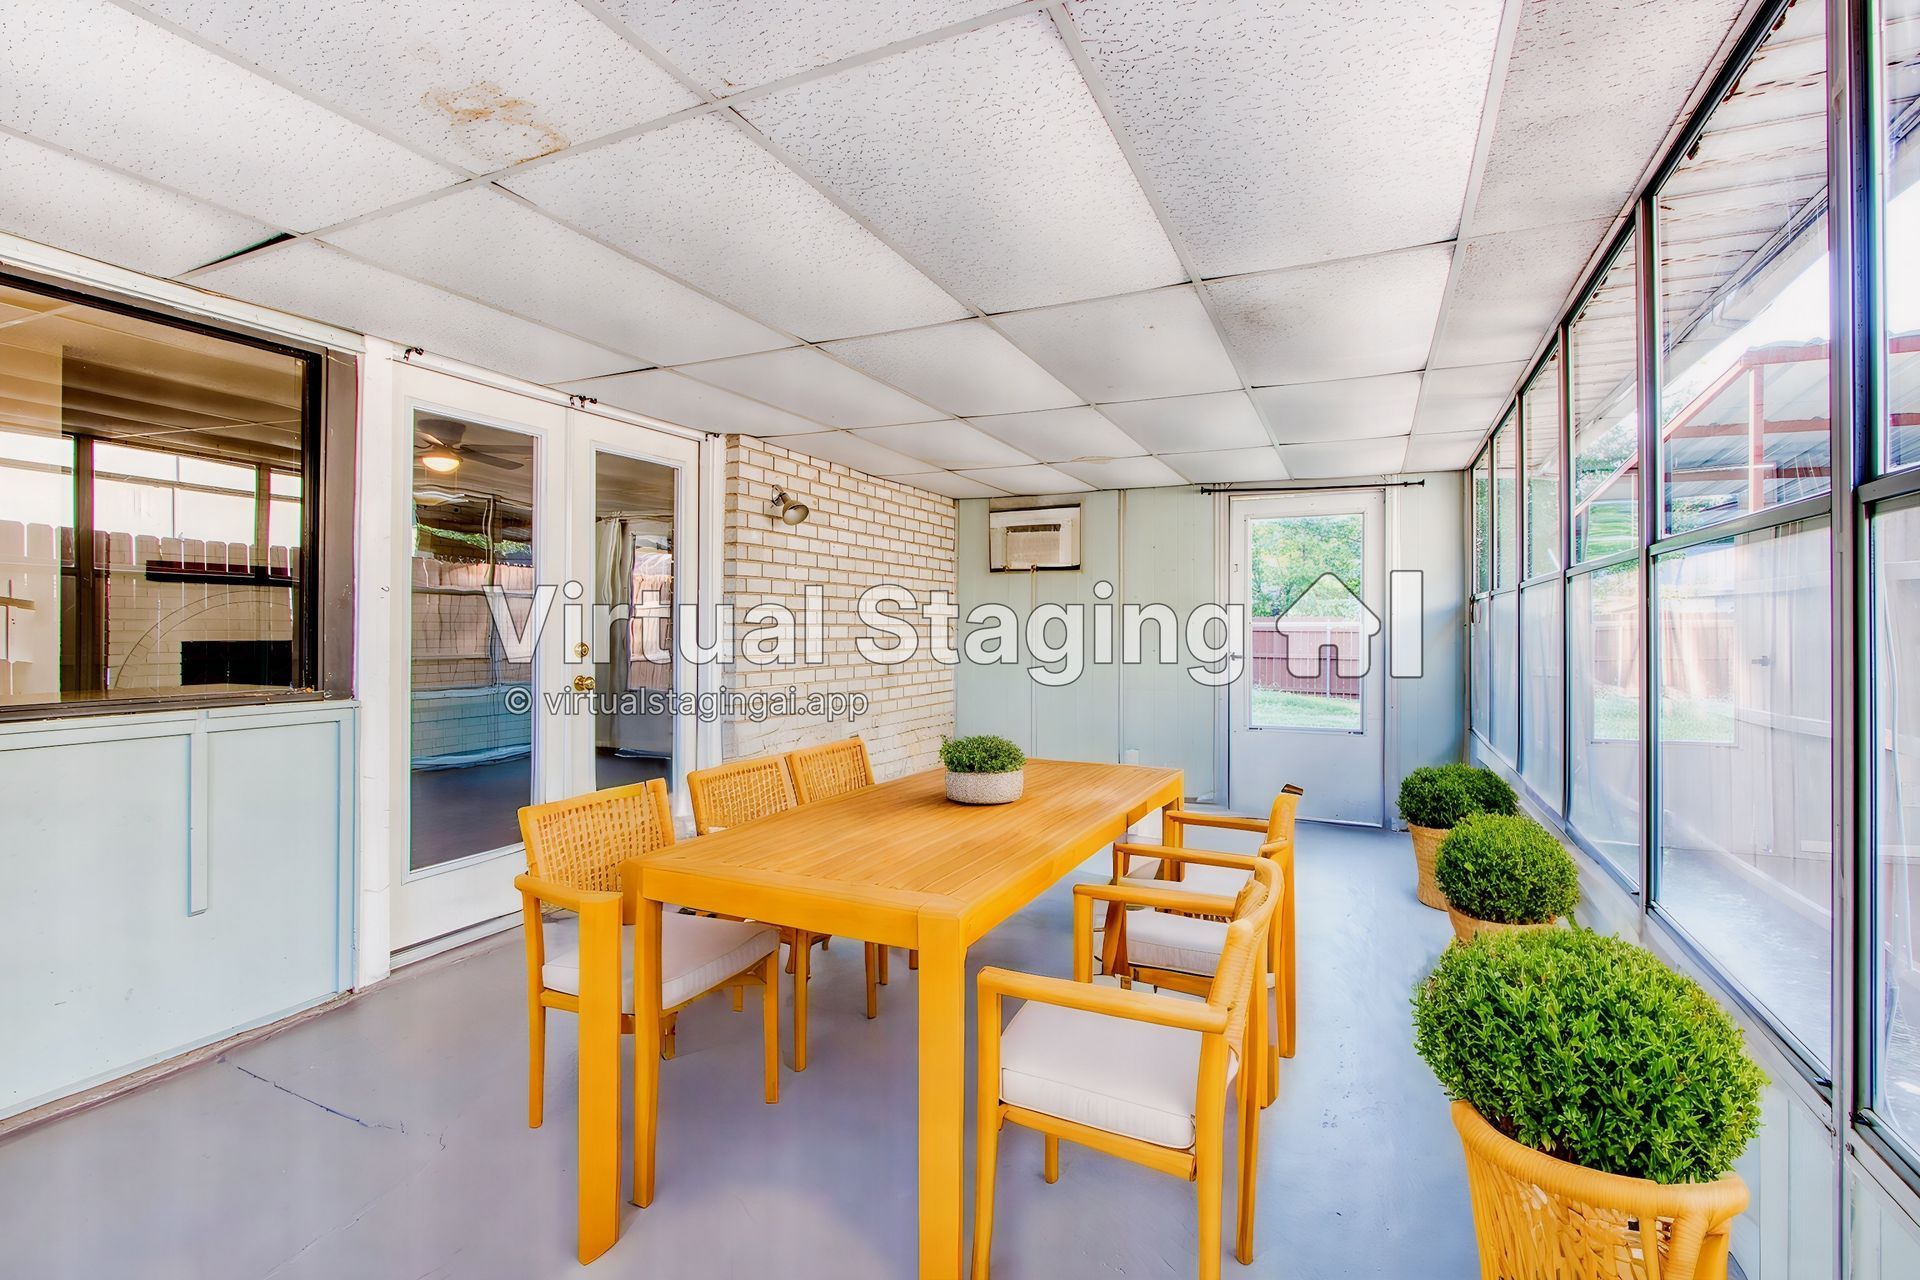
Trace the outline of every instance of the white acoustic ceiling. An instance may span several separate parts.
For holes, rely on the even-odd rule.
[[[17,0],[0,7],[0,230],[449,355],[699,429],[780,437],[799,451],[957,497],[1356,476],[1466,464],[1741,14],[1739,0],[1064,0],[1046,4],[977,0],[444,0],[405,7],[374,0],[279,6],[227,0]]]

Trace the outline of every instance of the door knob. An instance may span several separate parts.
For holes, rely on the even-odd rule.
[[[589,692],[595,688],[594,676],[582,674],[573,678],[572,687],[575,692]]]

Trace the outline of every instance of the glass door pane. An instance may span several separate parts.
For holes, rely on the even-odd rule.
[[[1249,520],[1252,597],[1251,661],[1253,680],[1251,718],[1254,727],[1322,729],[1359,732],[1362,719],[1362,684],[1370,636],[1365,625],[1363,569],[1364,525],[1361,513],[1331,514]]]
[[[674,697],[677,691],[672,614],[676,593],[676,469],[655,462],[597,450],[594,456],[594,617],[607,619],[604,633],[594,624],[594,784],[600,789],[658,778],[674,779]]]

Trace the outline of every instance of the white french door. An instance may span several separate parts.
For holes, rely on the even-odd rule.
[[[1238,812],[1263,813],[1284,784],[1303,786],[1302,818],[1370,825],[1383,825],[1385,690],[1383,499],[1379,490],[1301,493],[1229,501],[1230,597],[1245,608],[1238,649],[1244,666],[1229,693],[1229,782],[1231,806]]]

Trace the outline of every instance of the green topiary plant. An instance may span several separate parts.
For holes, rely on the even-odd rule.
[[[1537,924],[1570,914],[1579,901],[1577,869],[1565,847],[1539,823],[1526,816],[1475,814],[1461,819],[1440,843],[1434,874],[1442,893],[1457,911],[1478,920],[1510,924]]]
[[[1488,769],[1458,763],[1416,768],[1403,779],[1399,792],[1399,813],[1412,826],[1442,829],[1451,828],[1463,818],[1476,813],[1514,814],[1518,810],[1517,799],[1510,785]]]
[[[1414,997],[1415,1047],[1450,1096],[1468,1103],[1505,1135],[1524,1145],[1592,1169],[1665,1183],[1708,1181],[1727,1173],[1757,1130],[1764,1073],[1745,1055],[1741,1030],[1696,983],[1666,967],[1650,953],[1619,939],[1576,928],[1494,935],[1449,948]]]
[[[954,773],[989,774],[1009,773],[1021,769],[1025,762],[1024,753],[1014,742],[1002,737],[987,734],[943,740],[940,750],[941,761],[947,770]]]

